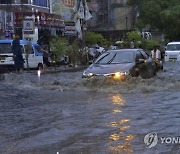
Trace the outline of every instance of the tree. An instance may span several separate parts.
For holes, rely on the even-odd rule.
[[[63,56],[66,52],[68,48],[67,45],[67,40],[63,38],[56,36],[55,39],[54,37],[50,43],[50,47],[53,55],[52,57],[53,61],[57,62],[59,61],[61,56]]]
[[[93,32],[87,32],[86,35],[86,41],[88,45],[91,45],[100,44],[105,46],[109,45],[109,41],[104,38],[102,34],[97,33]]]
[[[135,1],[133,0],[129,0],[129,4],[131,5],[135,5],[138,7],[139,13],[139,17],[137,22],[137,26],[142,29],[142,25],[150,25],[151,29],[157,29],[165,34],[167,38],[168,38],[171,40],[176,40],[180,39],[180,1],[178,0],[170,0],[172,1],[166,0],[139,0]]]
[[[127,43],[130,44],[133,40],[135,47],[139,47],[139,46],[142,41],[142,37],[140,33],[136,31],[131,31],[133,32],[128,32],[127,35]]]
[[[77,40],[73,42],[72,45],[70,45],[68,49],[67,54],[69,57],[70,61],[74,67],[75,67],[75,66],[77,63],[79,59],[79,49],[80,49],[78,45],[78,41]]]
[[[101,43],[103,39],[104,39],[102,35],[94,32],[87,32],[86,35],[86,40],[87,44],[92,45],[94,45],[98,43]]]

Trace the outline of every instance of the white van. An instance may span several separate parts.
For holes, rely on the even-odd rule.
[[[13,68],[14,66],[13,54],[11,49],[12,41],[14,40],[0,40],[0,66],[8,67]],[[29,68],[36,68],[43,67],[43,53],[38,50],[40,50],[40,46],[38,44],[34,43],[32,43],[32,51],[29,55],[28,58]],[[24,68],[27,68],[27,65],[25,55],[26,49],[25,51],[27,44],[28,46],[28,41],[24,40],[20,40],[21,50],[22,48],[23,57],[25,62],[24,63]]]
[[[165,53],[165,61],[180,61],[180,42],[171,42],[167,44],[167,47]]]

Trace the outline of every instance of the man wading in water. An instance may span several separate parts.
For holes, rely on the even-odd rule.
[[[23,71],[24,64],[24,60],[22,55],[22,51],[19,38],[19,34],[18,36],[16,33],[15,38],[12,43],[12,50],[14,61],[14,66],[17,73],[19,73],[22,69]]]

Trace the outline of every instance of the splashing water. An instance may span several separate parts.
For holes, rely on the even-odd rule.
[[[39,70],[37,71],[38,79],[40,79],[41,75],[41,70]]]
[[[93,91],[101,92],[116,93],[150,93],[164,91],[176,91],[180,90],[180,75],[179,63],[173,63],[172,65],[168,64],[163,71],[159,72],[158,72],[157,76],[154,77],[150,79],[143,79],[140,77],[134,78],[136,77],[128,77],[122,80],[115,80],[108,78],[95,77],[91,79],[83,79],[81,78],[82,72],[60,72],[55,74],[51,73],[47,73],[43,74],[43,79],[41,76],[42,70],[38,70],[36,74],[32,73],[24,73],[20,75],[12,74],[5,74],[4,77],[4,82],[11,84],[20,85],[18,86],[25,87],[38,88],[54,90],[62,91],[67,90]],[[38,79],[37,81],[37,76],[38,74]]]

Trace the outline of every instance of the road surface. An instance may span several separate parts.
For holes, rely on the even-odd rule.
[[[180,143],[170,143],[170,137],[176,137],[180,136],[179,130],[180,126],[180,63],[166,63],[163,72],[159,72],[157,76],[152,79],[145,80],[140,78],[129,78],[124,81],[115,81],[104,79],[81,79],[82,72],[64,72],[52,74],[42,74],[39,78],[36,73],[30,73],[16,74],[12,73],[1,76],[0,87],[0,153],[3,154],[90,154],[138,153],[150,154],[159,153],[180,153]],[[144,136],[152,132],[157,133],[158,141],[154,147],[148,148],[144,141]],[[163,137],[169,138],[168,142],[161,143]]]

